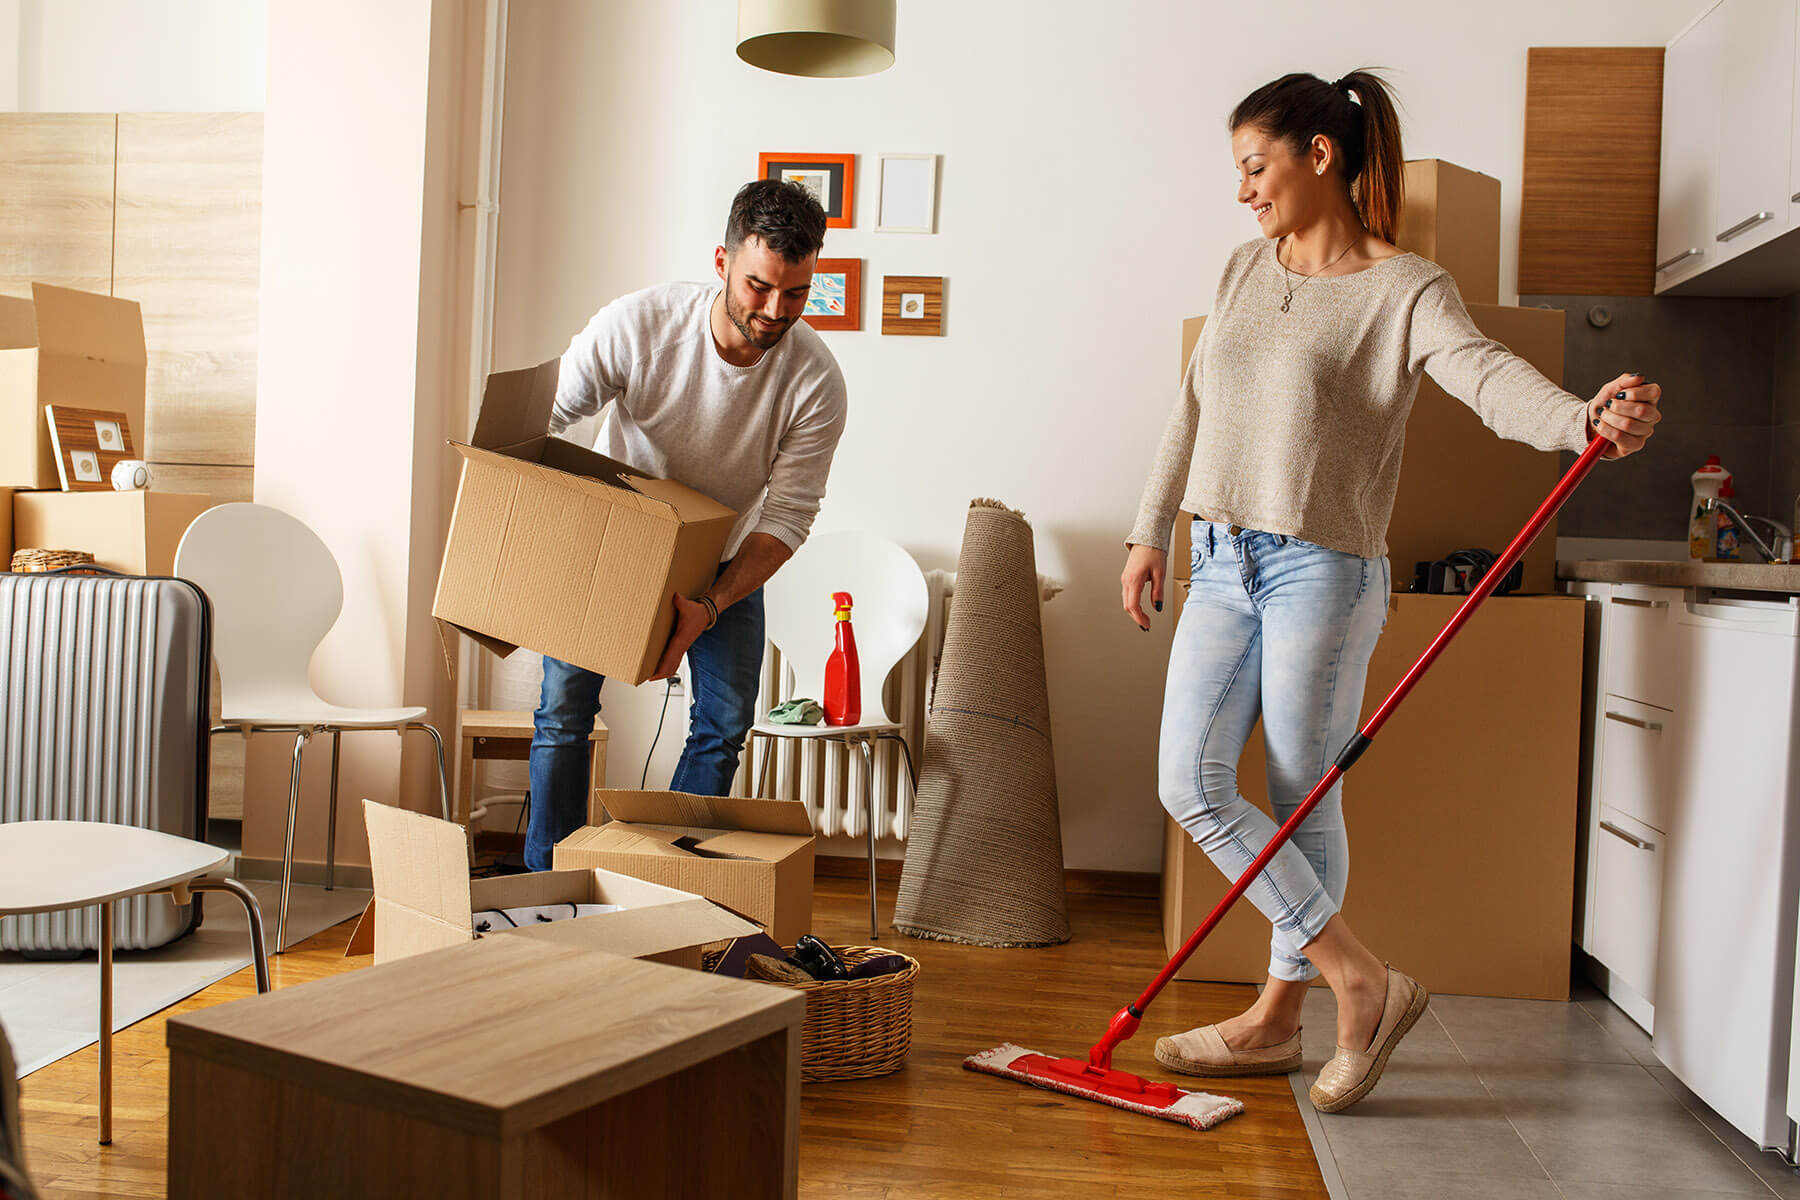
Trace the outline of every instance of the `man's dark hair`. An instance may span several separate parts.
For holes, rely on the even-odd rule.
[[[735,253],[747,237],[755,236],[790,263],[797,263],[821,250],[827,221],[824,209],[805,187],[797,182],[762,179],[745,184],[736,194],[730,209],[724,242],[727,252]]]

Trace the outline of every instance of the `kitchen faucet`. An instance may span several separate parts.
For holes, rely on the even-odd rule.
[[[1763,555],[1766,561],[1772,563],[1787,562],[1791,556],[1793,547],[1793,533],[1787,526],[1770,518],[1758,516],[1745,516],[1723,500],[1713,499],[1710,506],[1724,513],[1737,529],[1750,540]],[[1761,523],[1769,527],[1774,545],[1765,542],[1751,526],[1751,522]]]

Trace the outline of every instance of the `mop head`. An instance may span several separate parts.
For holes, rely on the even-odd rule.
[[[1132,1112],[1207,1130],[1245,1110],[1241,1102],[1232,1098],[1180,1089],[1168,1084],[1151,1083],[1131,1074],[1110,1069],[1093,1069],[1085,1080],[1082,1074],[1086,1064],[1072,1060],[1051,1058],[1008,1042],[964,1059],[964,1068],[1106,1104]]]

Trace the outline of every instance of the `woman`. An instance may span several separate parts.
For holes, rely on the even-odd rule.
[[[1659,388],[1636,373],[1619,376],[1584,404],[1473,327],[1451,278],[1439,266],[1393,246],[1404,162],[1395,105],[1384,82],[1360,69],[1333,83],[1292,73],[1248,95],[1228,121],[1241,202],[1249,207],[1262,235],[1231,253],[1144,492],[1122,577],[1123,610],[1145,629],[1144,584],[1161,611],[1172,523],[1179,509],[1194,513],[1190,595],[1172,647],[1161,736],[1158,783],[1163,804],[1226,875],[1237,879],[1273,837],[1277,826],[1236,791],[1236,762],[1259,714],[1263,720],[1271,804],[1282,821],[1295,810],[1356,730],[1367,670],[1392,590],[1384,540],[1398,481],[1404,425],[1424,370],[1501,436],[1549,450],[1581,450],[1592,435],[1608,438],[1610,458],[1640,449],[1659,419]],[[1340,786],[1327,795],[1246,893],[1273,925],[1268,984],[1249,1010],[1222,1023],[1159,1039],[1155,1055],[1167,1068],[1198,1075],[1281,1074],[1301,1067],[1300,1016],[1309,981],[1322,972],[1337,998],[1337,1052],[1310,1091],[1316,1108],[1335,1113],[1372,1090],[1392,1050],[1426,1008],[1427,990],[1364,948],[1339,914],[1349,868]]]

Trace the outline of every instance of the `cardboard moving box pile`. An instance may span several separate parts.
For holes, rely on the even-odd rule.
[[[801,802],[742,797],[705,797],[673,792],[603,790],[598,794],[612,819],[603,825],[581,828],[557,844],[552,854],[555,868],[606,868],[702,895],[761,926],[779,943],[788,947],[811,928],[815,836]]]
[[[31,299],[0,296],[0,503],[7,507],[0,524],[0,570],[9,566],[13,548],[82,550],[94,554],[98,565],[129,574],[170,575],[176,545],[194,517],[212,505],[209,496],[160,492],[62,492],[44,408],[50,404],[124,413],[138,457],[146,457],[146,348],[140,307],[136,301],[33,283]]]
[[[674,594],[696,597],[712,583],[737,513],[679,483],[648,478],[630,467],[548,434],[560,363],[552,359],[539,367],[490,375],[471,445],[452,443],[464,460],[432,614],[502,657],[522,646],[633,685],[648,680],[674,629]]]
[[[353,934],[345,955],[374,954],[377,964],[490,936],[530,937],[692,968],[701,966],[701,946],[756,933],[758,926],[692,893],[603,869],[572,869],[475,879],[468,877],[466,836],[454,823],[364,799],[363,803],[375,894]],[[474,929],[473,912],[566,903],[618,904],[619,910],[482,935]]]

